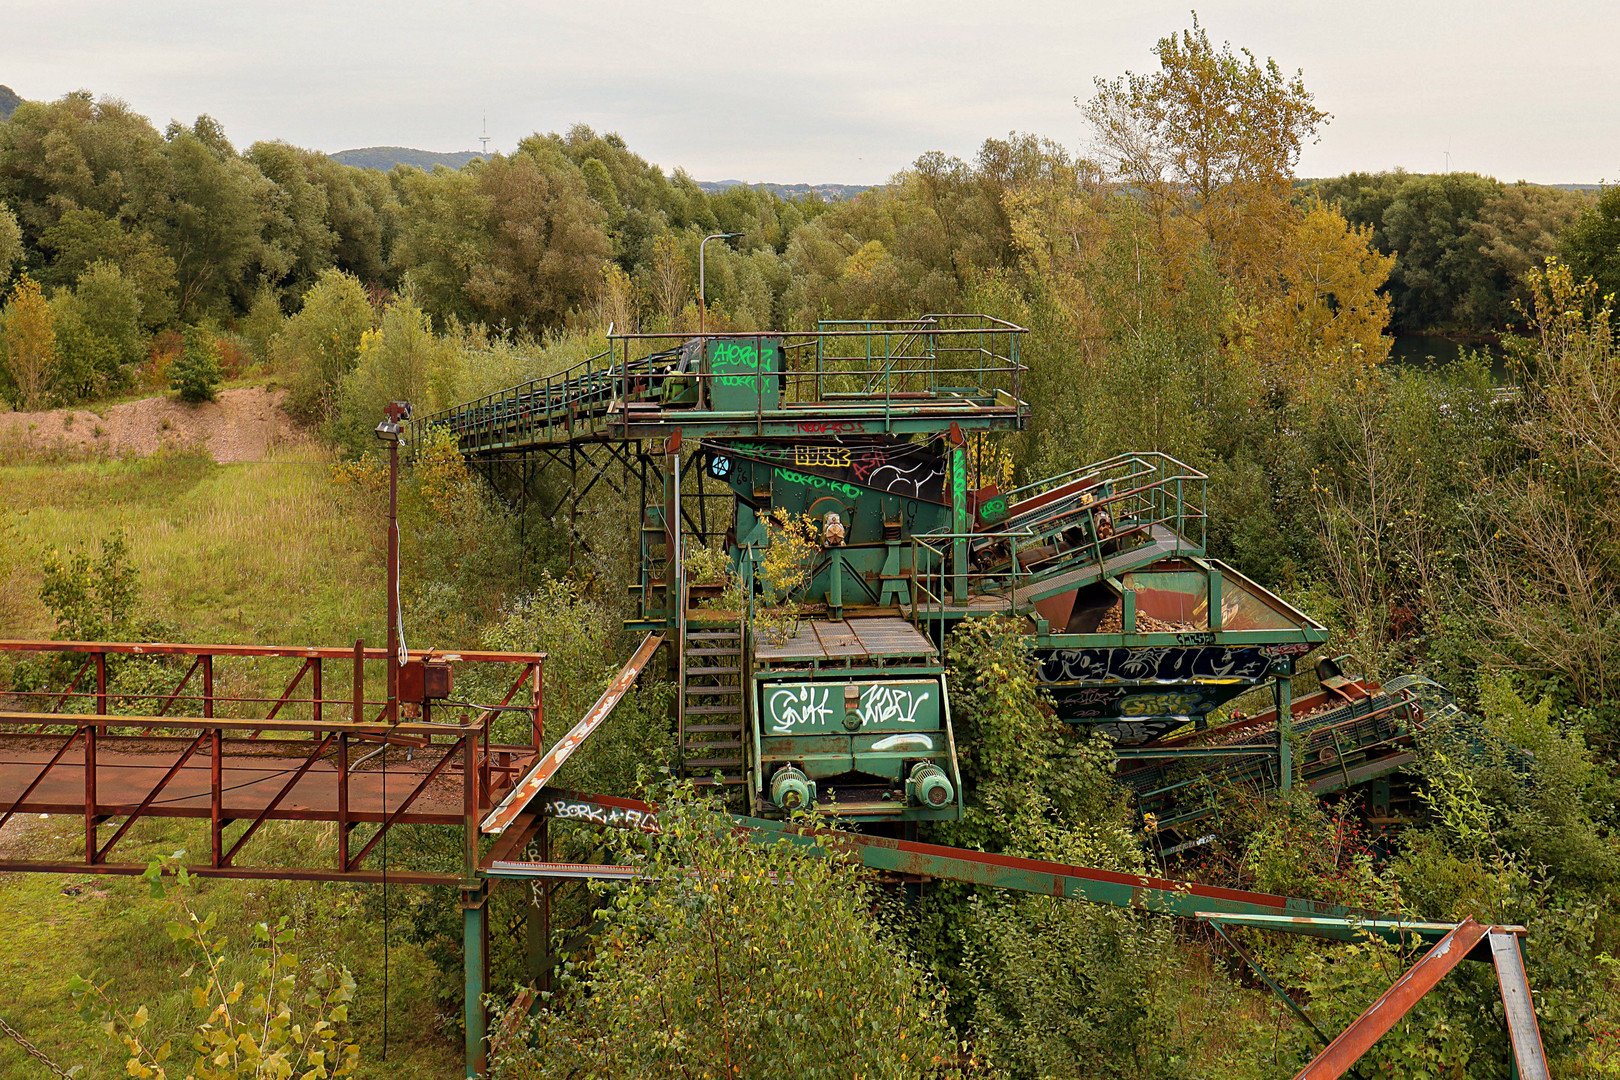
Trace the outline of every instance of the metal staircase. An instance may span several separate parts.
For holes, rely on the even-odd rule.
[[[682,774],[699,784],[713,785],[718,772],[720,784],[731,786],[743,784],[745,777],[745,693],[743,682],[745,636],[740,616],[728,614],[724,619],[691,619],[687,612],[679,656],[678,741]]]

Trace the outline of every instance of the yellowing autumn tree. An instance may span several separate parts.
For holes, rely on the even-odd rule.
[[[1241,317],[1249,344],[1272,384],[1300,390],[1342,369],[1376,365],[1386,358],[1390,341],[1382,335],[1389,318],[1389,297],[1379,292],[1396,260],[1371,248],[1370,231],[1351,226],[1335,207],[1314,200],[1291,221],[1265,266],[1257,269],[1248,309]]]
[[[18,284],[0,317],[0,389],[15,408],[33,411],[46,404],[53,388],[57,367],[54,323],[51,308],[38,283],[25,275]]]
[[[1217,52],[1195,15],[1192,29],[1161,39],[1154,49],[1161,66],[1159,71],[1096,80],[1097,93],[1083,108],[1096,134],[1097,150],[1113,178],[1139,193],[1159,223],[1159,249],[1168,257],[1206,241],[1213,248],[1219,268],[1228,276],[1241,276],[1268,257],[1271,239],[1288,228],[1290,180],[1304,145],[1331,116],[1315,107],[1300,71],[1286,77],[1273,59],[1262,63],[1246,49],[1237,54],[1227,43]]]

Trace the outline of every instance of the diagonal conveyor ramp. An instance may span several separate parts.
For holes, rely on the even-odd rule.
[[[487,834],[499,834],[516,818],[570,757],[609,715],[629,689],[664,640],[661,635],[647,634],[633,655],[583,718],[562,738],[558,741],[482,823],[481,831]]]

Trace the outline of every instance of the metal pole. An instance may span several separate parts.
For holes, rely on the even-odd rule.
[[[1291,693],[1292,659],[1286,657],[1279,660],[1273,669],[1275,673],[1274,692],[1278,753],[1279,790],[1285,794],[1292,788],[1294,767],[1293,763]]]
[[[482,882],[474,886],[462,885],[462,905],[464,916],[464,1012],[465,1034],[465,1075],[469,1078],[483,1077],[487,1072],[487,1017],[482,999],[487,989],[487,955],[488,943],[487,912],[488,882]]]
[[[398,459],[398,440],[390,441],[389,523],[387,561],[387,654],[386,671],[387,723],[398,724],[398,669],[397,656],[399,648],[398,631],[399,612],[398,608],[399,564],[397,509]]]
[[[699,289],[700,315],[699,337],[704,335],[706,323],[705,254],[706,244],[711,240],[719,238],[733,238],[744,234],[738,233],[709,234],[700,243],[700,257],[699,261],[700,279]]]

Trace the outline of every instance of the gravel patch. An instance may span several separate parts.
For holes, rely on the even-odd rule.
[[[262,460],[273,446],[295,439],[297,430],[282,407],[287,391],[250,387],[221,390],[216,401],[192,404],[165,397],[153,397],[110,407],[103,416],[86,410],[59,409],[42,412],[0,413],[0,439],[19,439],[36,452],[63,451],[148,456],[164,448],[200,447],[220,464]]]

